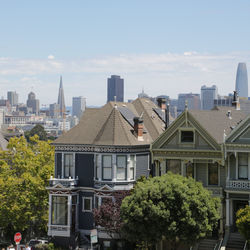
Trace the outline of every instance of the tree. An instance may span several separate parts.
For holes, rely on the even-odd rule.
[[[24,137],[16,138],[11,138],[8,145],[8,151],[0,151],[0,222],[1,228],[5,235],[6,239],[13,240],[13,236],[15,232],[20,231],[24,235],[30,235],[33,231],[37,236],[45,234],[47,230],[48,208],[48,192],[46,189],[50,177],[53,173],[54,161],[54,148],[47,142],[38,140],[38,135],[30,138],[31,143],[28,143]]]
[[[39,139],[39,140],[46,141],[48,140],[46,131],[45,131],[43,126],[39,124],[37,124],[37,125],[33,127],[30,131],[26,131],[25,134],[25,139],[26,137],[27,141],[30,141],[30,137],[35,136],[33,135],[38,135]]]
[[[170,172],[160,177],[149,178],[136,184],[132,194],[124,199],[121,206],[121,214],[123,221],[123,225],[122,230],[128,240],[143,244],[145,248],[149,247],[163,239],[167,240],[173,249],[178,249],[179,244],[183,243],[191,246],[200,238],[205,237],[216,225],[219,218],[219,200],[212,197],[209,191],[204,188],[201,183],[197,182],[193,179],[175,175]]]
[[[105,199],[105,201],[99,208],[95,209],[94,210],[94,216],[95,224],[104,228],[105,228],[105,230],[109,235],[112,239],[117,233],[120,237],[120,233],[122,222],[120,214],[120,209],[122,201],[128,194],[129,196],[129,191],[116,191],[112,194],[113,198],[109,198]]]
[[[239,210],[238,210],[236,215],[237,217],[236,224],[239,231],[244,237],[248,242],[250,245],[250,206],[246,206],[246,207]]]

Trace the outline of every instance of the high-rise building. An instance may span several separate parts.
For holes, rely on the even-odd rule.
[[[211,86],[213,87],[208,87],[205,85],[204,84],[201,88],[201,109],[204,110],[211,110],[214,106],[214,100],[218,98],[218,90],[216,85]]]
[[[31,108],[33,114],[37,114],[38,116],[40,109],[40,103],[38,99],[36,99],[36,96],[34,92],[30,92],[28,95],[27,104],[27,108]]]
[[[60,76],[60,84],[59,89],[58,100],[57,104],[59,104],[59,113],[61,117],[63,116],[66,111],[65,103],[64,94],[63,86],[62,81],[62,76]]]
[[[177,113],[179,114],[184,111],[186,103],[187,103],[187,105],[188,109],[193,110],[199,110],[200,108],[201,103],[200,102],[200,96],[199,94],[189,93],[182,93],[184,94],[179,94],[178,96]]]
[[[238,65],[236,79],[236,86],[235,88],[239,97],[243,97],[248,98],[248,77],[247,72],[246,63],[239,63]]]
[[[80,120],[80,118],[86,107],[86,98],[85,98],[81,96],[77,97],[73,97],[72,100],[72,116],[77,116]]]
[[[50,104],[49,109],[49,116],[53,118],[59,118],[60,113],[59,110],[60,112],[59,104],[57,103],[53,103],[55,104]]]
[[[8,91],[7,94],[7,99],[12,107],[13,106],[14,106],[18,104],[18,94],[14,91]]]
[[[122,102],[124,101],[124,79],[120,78],[120,76],[115,75],[111,75],[111,78],[108,78],[107,85],[107,102],[111,101],[115,101],[115,97],[117,102]]]

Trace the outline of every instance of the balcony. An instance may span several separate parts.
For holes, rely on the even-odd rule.
[[[63,185],[63,186],[68,188],[77,186],[78,184],[78,178],[76,179],[69,178],[65,179],[51,178],[50,177],[49,183],[51,187],[56,185],[59,184]]]
[[[250,190],[250,180],[228,180],[226,183],[226,188],[232,189],[243,190]]]
[[[53,237],[54,236],[69,237],[70,235],[70,226],[56,225],[48,225],[48,235]]]

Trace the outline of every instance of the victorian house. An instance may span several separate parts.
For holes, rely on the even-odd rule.
[[[204,249],[213,249],[220,244],[226,246],[234,236],[235,226],[235,214],[237,210],[250,202],[250,126],[250,120],[238,107],[216,107],[212,110],[185,110],[159,137],[152,145],[152,162],[154,165],[154,175],[158,176],[170,171],[174,173],[193,178],[198,181],[202,182],[203,186],[210,190],[212,195],[220,198],[221,202],[221,217],[217,228],[210,237],[214,236],[215,240],[206,242]],[[203,249],[200,243],[199,249]],[[216,240],[220,238],[221,241]]]
[[[142,176],[148,176],[151,170],[150,145],[165,129],[165,102],[160,103],[162,108],[157,107],[154,103],[147,99],[139,98],[131,103],[110,102],[101,108],[90,108],[85,111],[79,124],[66,133],[61,136],[54,142],[55,150],[55,169],[54,178],[50,178],[49,195],[49,212],[48,235],[54,238],[54,240],[60,243],[75,245],[75,237],[80,234],[87,241],[91,231],[95,226],[93,218],[93,208],[100,206],[105,199],[112,198],[112,193],[117,190],[128,190],[132,188],[136,180]],[[103,231],[98,231],[98,243],[105,243],[107,247],[111,241]]]

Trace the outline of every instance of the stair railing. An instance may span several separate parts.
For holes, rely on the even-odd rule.
[[[243,250],[247,250],[247,244],[248,246],[247,242],[248,243],[246,239],[245,244]]]
[[[222,241],[223,243],[223,238],[222,238],[219,243],[219,246],[218,243],[215,245],[214,250],[220,250],[221,249]],[[218,244],[218,248],[217,246]]]

